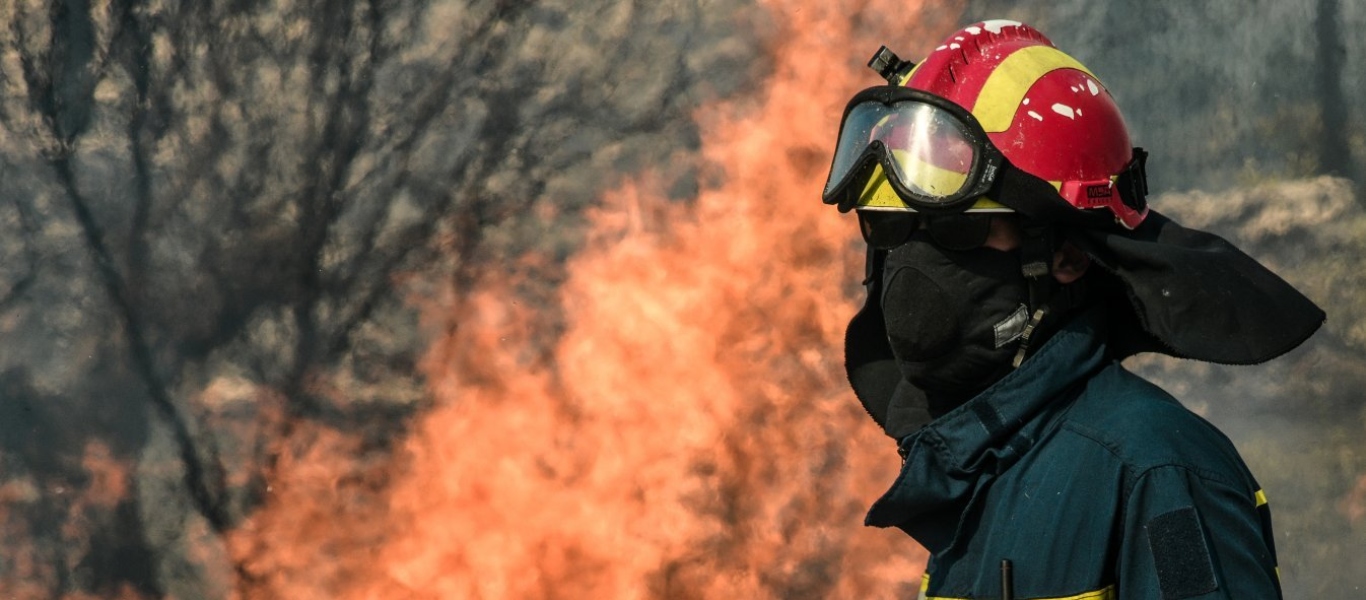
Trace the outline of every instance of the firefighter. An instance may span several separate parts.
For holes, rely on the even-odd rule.
[[[1226,364],[1258,364],[1297,347],[1324,322],[1325,313],[1283,280],[1218,236],[1182,227],[1147,206],[1146,152],[1133,146],[1117,104],[1094,74],[1028,25],[996,19],[957,30],[917,66],[881,49],[870,64],[889,82],[857,93],[845,109],[823,201],[855,214],[868,247],[867,300],[846,331],[846,365],[851,384],[868,413],[897,443],[904,464],[896,480],[868,512],[866,524],[903,529],[930,552],[921,596],[931,598],[1280,598],[1277,566],[1266,496],[1227,437],[1162,390],[1121,367],[1120,360],[1143,351]]]

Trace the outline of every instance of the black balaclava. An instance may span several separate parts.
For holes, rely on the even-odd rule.
[[[918,231],[904,244],[889,251],[884,266],[881,302],[889,343],[904,378],[927,395],[931,416],[937,417],[979,393],[1011,371],[1013,359],[1030,316],[1029,285],[1021,270],[1020,251],[1003,251],[985,247],[964,251],[948,251],[931,242],[925,231]]]

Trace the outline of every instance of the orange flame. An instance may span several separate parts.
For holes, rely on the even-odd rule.
[[[0,597],[17,599],[48,598],[61,577],[60,573],[75,571],[91,548],[91,534],[117,518],[116,510],[130,495],[130,468],[126,462],[118,458],[102,441],[90,440],[84,446],[80,463],[87,478],[82,486],[57,479],[48,481],[53,496],[63,503],[65,516],[60,525],[61,545],[57,551],[18,541],[33,539],[33,527],[9,514],[12,508],[44,501],[44,496],[31,480],[23,478],[9,480],[0,486],[0,531],[7,543],[0,556],[4,565],[4,573],[0,580]],[[139,598],[139,594],[130,584],[122,583],[104,597],[123,599]],[[77,592],[61,596],[65,600],[83,600],[96,598],[92,594]]]
[[[862,63],[880,43],[903,44],[915,34],[951,28],[959,13],[881,0],[828,5],[776,0],[769,3],[776,26],[771,75],[754,98],[701,111],[704,160],[722,171],[722,182],[688,206],[670,204],[648,173],[608,195],[592,215],[587,247],[568,263],[557,297],[566,328],[546,357],[533,351],[546,337],[533,324],[544,307],[520,303],[510,280],[492,281],[441,308],[447,331],[422,365],[437,404],[417,422],[403,449],[400,476],[375,475],[377,488],[361,486],[361,505],[331,516],[344,475],[366,479],[367,466],[333,467],[328,457],[358,452],[343,440],[322,436],[282,459],[272,503],[251,521],[253,543],[237,542],[234,553],[258,579],[245,588],[250,595],[404,598],[678,597],[682,598],[877,597],[915,593],[925,554],[902,533],[862,528],[863,510],[896,477],[897,454],[849,392],[842,368],[843,329],[861,299],[862,252],[852,223],[818,201],[840,110],[851,92],[879,81]],[[902,53],[925,50],[933,35]],[[313,548],[290,548],[303,539]]]

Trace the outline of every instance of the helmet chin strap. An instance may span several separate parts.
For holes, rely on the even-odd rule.
[[[1067,295],[1058,293],[1060,285],[1052,275],[1053,256],[1056,248],[1055,228],[1027,218],[1023,223],[1024,239],[1020,250],[1021,272],[1028,282],[1030,318],[1020,336],[1018,349],[1012,361],[1012,368],[1018,368],[1027,356],[1034,333],[1045,317],[1055,308],[1065,311],[1070,307],[1054,307],[1054,301]]]

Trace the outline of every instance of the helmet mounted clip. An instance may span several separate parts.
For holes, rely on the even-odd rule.
[[[1127,206],[1135,211],[1142,212],[1147,208],[1146,198],[1149,192],[1146,170],[1146,161],[1148,154],[1143,148],[1135,147],[1133,160],[1118,177],[1115,184],[1119,187],[1121,201]]]
[[[914,68],[915,62],[903,60],[883,44],[869,61],[867,66],[875,71],[892,85],[900,85],[905,76]]]

